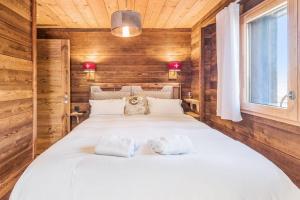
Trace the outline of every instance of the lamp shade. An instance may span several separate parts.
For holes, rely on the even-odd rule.
[[[141,17],[139,13],[131,10],[121,10],[114,12],[111,17],[111,33],[116,36],[121,37],[131,37],[139,35],[142,33]]]
[[[182,65],[183,64],[179,61],[171,61],[173,62],[169,62],[168,65],[168,69],[174,71],[181,71]]]
[[[97,70],[96,69],[96,64],[93,62],[85,62],[82,64],[82,68],[85,72],[89,72]]]

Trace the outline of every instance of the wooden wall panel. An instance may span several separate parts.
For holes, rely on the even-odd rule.
[[[202,66],[204,70],[204,97],[205,101],[204,112],[204,121],[211,126],[221,131],[227,135],[246,144],[262,154],[281,168],[294,182],[300,188],[300,127],[290,125],[263,118],[245,114],[242,115],[243,121],[239,123],[223,120],[216,116],[217,86],[217,72],[216,49],[216,26],[213,24],[203,29],[202,34],[203,39],[202,46],[203,53],[202,56],[203,61]]]
[[[247,12],[249,10],[260,3],[264,1],[265,0],[242,0],[240,1],[241,7],[241,13]]]
[[[33,97],[33,73],[34,69],[33,65],[34,61],[33,51],[34,47],[32,43],[33,39],[34,21],[33,12],[35,5],[33,0],[25,0],[15,1],[1,0],[0,3],[0,90],[0,199],[8,198],[8,194],[12,188],[17,179],[25,168],[31,161],[33,157],[33,118],[34,114],[33,107],[34,102]]]
[[[197,23],[192,27],[191,40],[191,54],[192,72],[191,89],[193,96],[193,98],[198,99],[200,102],[200,107],[202,108],[200,113],[200,119],[203,119],[204,115],[202,111],[204,107],[204,73],[205,73],[203,68],[201,68],[202,62],[201,56],[202,54],[202,50],[201,46],[202,42],[201,40],[202,28],[207,26],[210,24],[215,22],[215,18],[216,14],[217,13],[223,8],[233,1],[234,0],[222,0],[212,9]]]
[[[182,83],[183,97],[190,91],[191,81],[191,63],[190,59],[191,49],[191,29],[146,29],[141,36],[130,38],[119,38],[112,35],[108,29],[93,29],[89,30],[75,29],[38,29],[38,37],[46,39],[70,39],[71,49],[71,99],[73,103],[88,102],[89,90],[89,86],[92,82],[85,80],[85,74],[81,68],[81,64],[85,61],[93,61],[97,63],[97,68],[94,82],[99,83],[133,83],[166,82],[178,82]],[[183,68],[177,81],[168,81],[168,70],[166,64],[173,60],[183,61]]]
[[[193,27],[191,37],[191,52],[192,70],[192,76],[191,87],[193,98],[198,99],[200,99],[200,75],[200,70],[199,72],[200,66],[199,68],[200,62],[200,37],[200,25]]]
[[[191,56],[192,70],[191,90],[195,99],[200,99],[200,107],[204,110],[204,74],[205,72],[203,68],[201,68],[202,62],[202,52],[201,43],[202,45],[201,37],[202,29],[210,24],[215,23],[215,18],[217,13],[226,6],[235,0],[222,0],[212,9],[198,22],[192,27],[191,40]],[[241,0],[240,5],[241,3],[241,14],[247,11],[264,0]],[[200,117],[202,120],[204,116],[204,112],[200,112]]]

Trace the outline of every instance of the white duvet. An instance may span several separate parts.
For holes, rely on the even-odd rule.
[[[72,132],[41,155],[29,166],[17,183],[11,195],[10,200],[300,200],[300,194],[299,190],[282,171],[271,162],[253,150],[244,145],[201,123],[186,115],[181,115],[170,117],[147,115],[149,116],[103,116],[91,117],[76,128]],[[112,134],[132,137],[140,143],[140,148],[135,157],[129,158],[95,155],[94,148],[98,138],[105,134]],[[187,135],[192,141],[196,151],[191,154],[181,155],[165,156],[154,154],[146,144],[146,140],[153,137],[169,135],[180,134]]]

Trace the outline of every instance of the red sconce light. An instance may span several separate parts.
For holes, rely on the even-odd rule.
[[[173,61],[169,63],[168,62],[169,75],[169,79],[172,80],[176,80],[177,78],[178,77],[177,72],[181,71],[182,65],[183,64],[179,61]]]
[[[86,79],[89,80],[95,80],[95,76],[96,64],[93,62],[85,62],[82,64],[82,68],[83,70],[86,74]]]

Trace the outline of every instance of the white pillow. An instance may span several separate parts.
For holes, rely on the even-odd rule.
[[[91,108],[90,116],[105,115],[122,115],[124,114],[125,100],[126,99],[112,99],[108,100],[89,100],[89,101]]]
[[[183,100],[177,99],[163,99],[147,97],[148,101],[149,111],[150,109],[150,114],[183,114],[183,110],[181,105],[182,101]]]

